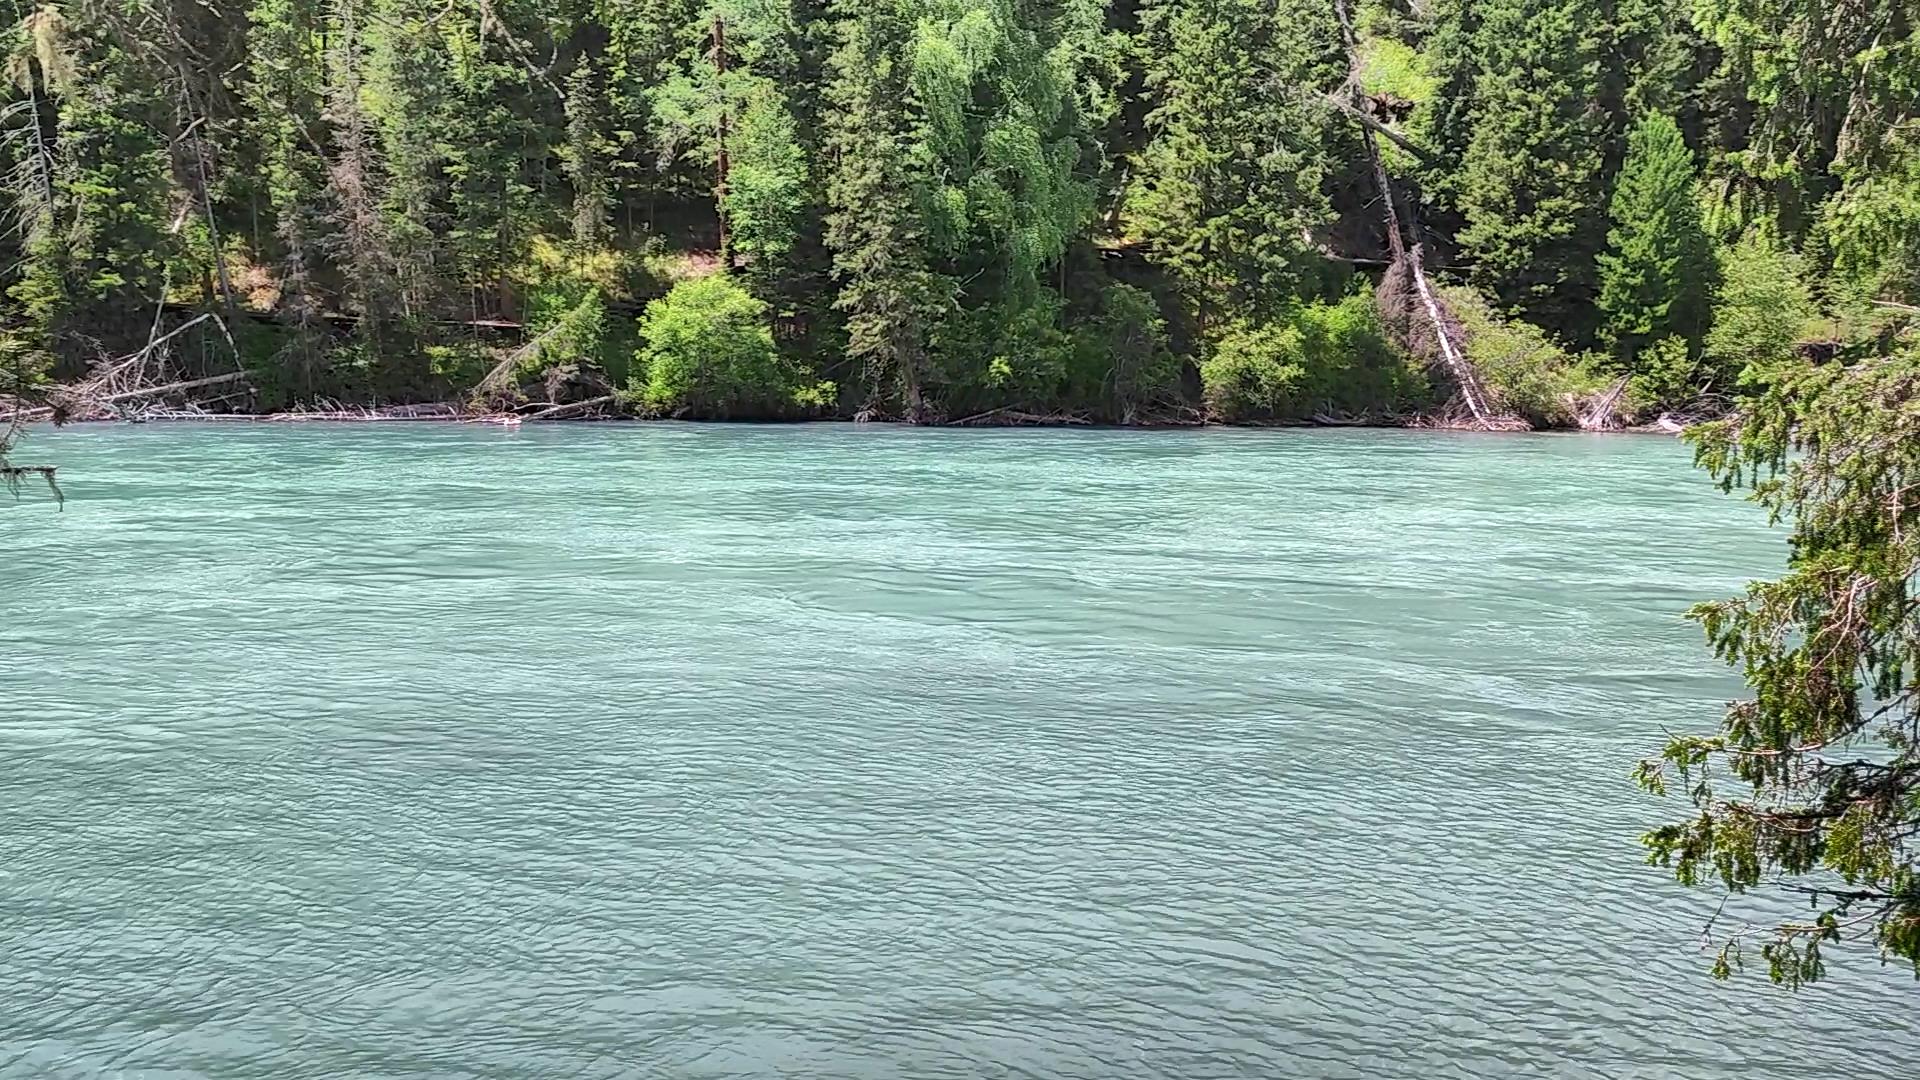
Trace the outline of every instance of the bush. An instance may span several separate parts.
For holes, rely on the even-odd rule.
[[[549,368],[564,363],[588,363],[599,367],[617,381],[626,375],[627,361],[636,347],[630,324],[604,317],[609,303],[629,300],[654,287],[652,278],[634,255],[536,237],[531,241],[526,262],[514,271],[523,293],[527,331],[533,338],[556,330],[520,365],[519,378],[538,377]]]
[[[1518,415],[1537,428],[1564,428],[1578,425],[1577,402],[1605,389],[1609,380],[1588,357],[1568,353],[1541,329],[1522,320],[1501,318],[1486,299],[1470,288],[1442,289],[1449,307],[1462,325],[1466,358],[1476,368],[1499,407]]]
[[[1076,389],[1075,396],[1102,402],[1102,419],[1120,423],[1131,423],[1166,413],[1181,402],[1181,364],[1167,347],[1165,322],[1156,299],[1146,290],[1114,282],[1100,291],[1101,308],[1089,319],[1073,328],[1074,372],[1082,378],[1093,374],[1098,388]]]
[[[1305,376],[1304,357],[1305,346],[1298,328],[1290,325],[1256,325],[1237,320],[1213,342],[1200,366],[1205,404],[1216,420],[1232,423],[1293,418],[1301,411],[1300,388]]]
[[[1703,372],[1708,380],[1723,386],[1746,381],[1794,358],[1794,348],[1809,320],[1816,314],[1810,293],[1803,283],[1800,258],[1762,230],[1750,230],[1731,248],[1720,252],[1721,283],[1715,294],[1713,325],[1705,340]]]
[[[639,324],[641,344],[629,384],[647,408],[668,415],[723,419],[786,417],[834,398],[830,385],[808,385],[778,353],[770,327],[768,305],[722,274],[677,284],[666,296],[650,303]]]
[[[1392,415],[1424,404],[1431,396],[1426,378],[1385,338],[1370,291],[1362,291],[1333,304],[1315,302],[1298,308],[1282,323],[1260,324],[1242,320],[1228,325],[1213,341],[1200,368],[1206,404],[1215,418],[1229,423],[1302,419],[1323,411],[1354,415]]]
[[[1653,406],[1670,409],[1687,407],[1699,398],[1699,366],[1686,339],[1678,336],[1669,336],[1642,350],[1637,357],[1631,385],[1633,400]]]

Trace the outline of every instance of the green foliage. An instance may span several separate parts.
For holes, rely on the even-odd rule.
[[[1669,335],[1640,351],[1636,357],[1632,379],[1633,396],[1637,400],[1663,408],[1684,408],[1696,400],[1701,390],[1701,364],[1694,349],[1684,338]]]
[[[1920,823],[1920,627],[1914,618],[1914,572],[1920,564],[1920,504],[1911,479],[1920,473],[1920,353],[1911,348],[1850,368],[1801,366],[1777,373],[1770,390],[1731,419],[1697,429],[1692,435],[1699,463],[1727,490],[1741,488],[1792,530],[1788,573],[1778,580],[1753,584],[1744,597],[1699,606],[1692,612],[1719,657],[1745,674],[1752,696],[1732,704],[1714,734],[1677,736],[1636,775],[1655,794],[1676,789],[1693,803],[1693,817],[1646,833],[1650,861],[1671,868],[1682,883],[1739,893],[1777,887],[1812,905],[1808,916],[1724,936],[1715,972],[1724,978],[1743,964],[1743,942],[1757,935],[1772,980],[1794,986],[1824,977],[1827,946],[1858,939],[1873,940],[1887,960],[1907,962],[1920,976],[1920,870],[1910,841]]]
[[[832,388],[805,383],[779,356],[770,328],[768,305],[725,276],[716,275],[676,286],[667,296],[649,304],[640,324],[640,347],[630,383],[644,405],[660,414],[717,419],[781,417],[832,398]]]
[[[1361,292],[1332,305],[1317,301],[1299,307],[1283,322],[1261,324],[1242,319],[1229,324],[1214,342],[1200,368],[1206,403],[1214,418],[1228,422],[1262,422],[1306,419],[1319,412],[1352,415],[1393,416],[1412,405],[1425,404],[1425,381],[1385,339],[1371,295]]]
[[[1317,94],[1337,86],[1346,72],[1331,11],[1323,5],[1251,0],[1157,0],[1143,15],[1149,59],[1145,77],[1157,104],[1145,119],[1152,138],[1137,157],[1137,179],[1126,206],[1131,230],[1182,285],[1198,309],[1250,314],[1283,312],[1295,296],[1315,291],[1324,262],[1305,239],[1308,231],[1325,225],[1332,215],[1323,187],[1331,171],[1329,113]]]
[[[1609,250],[1600,256],[1599,308],[1605,319],[1604,335],[1616,357],[1631,366],[1637,353],[1652,343],[1676,336],[1693,348],[1704,338],[1710,313],[1709,298],[1715,266],[1711,246],[1701,221],[1692,155],[1673,119],[1658,114],[1645,117],[1632,131],[1625,165],[1616,183],[1611,206],[1612,228],[1608,235]]]
[[[1165,418],[1182,403],[1181,365],[1168,345],[1166,323],[1155,298],[1144,290],[1123,284],[1111,284],[1101,291],[1099,311],[1073,329],[1075,382],[1065,395],[1073,402],[1097,402],[1096,415],[1102,421],[1125,424]]]
[[[1818,218],[1818,204],[1837,187],[1842,174],[1858,175],[1881,169],[1907,126],[1920,114],[1920,29],[1906,0],[1873,0],[1839,5],[1773,0],[1694,0],[1693,21],[1722,57],[1722,76],[1750,105],[1752,120],[1723,157],[1730,176],[1753,191],[1775,211],[1782,235],[1799,238]]]
[[[1874,297],[1910,304],[1920,303],[1920,120],[1887,135],[1887,166],[1882,169],[1848,169],[1843,188],[1825,206],[1819,228],[1820,238],[1833,253],[1835,270],[1845,282]]]
[[[1363,41],[1361,56],[1361,87],[1366,94],[1419,105],[1430,101],[1438,91],[1438,82],[1426,69],[1425,60],[1419,52],[1404,42],[1390,37],[1374,37]]]
[[[1574,427],[1578,422],[1578,402],[1604,389],[1608,381],[1587,358],[1570,353],[1549,334],[1528,322],[1502,316],[1489,301],[1465,287],[1444,290],[1449,306],[1462,324],[1467,355],[1500,405],[1541,429]]]
[[[1605,116],[1595,108],[1601,77],[1600,14],[1593,0],[1482,0],[1472,50],[1477,63],[1472,85],[1472,134],[1464,153],[1456,190],[1466,223],[1458,238],[1470,262],[1472,283],[1505,305],[1574,342],[1586,342],[1593,328],[1594,262],[1604,240]]]
[[[1815,309],[1803,278],[1802,261],[1764,230],[1755,229],[1720,255],[1720,284],[1714,295],[1713,327],[1705,339],[1703,371],[1711,381],[1723,387],[1756,379],[1793,359],[1795,346]]]
[[[1318,408],[1377,415],[1413,406],[1394,365],[1303,363],[1299,382],[1275,375],[1312,348],[1303,318],[1391,254],[1378,177],[1354,113],[1394,131],[1376,139],[1403,239],[1417,239],[1434,278],[1466,279],[1499,306],[1493,341],[1526,335],[1511,315],[1572,348],[1604,343],[1641,398],[1677,403],[1687,381],[1718,395],[1778,361],[1816,315],[1853,356],[1920,296],[1920,80],[1913,15],[1896,1],[1739,0],[1678,6],[1658,0],[1354,0],[1354,52],[1325,0],[609,0],[563,5],[491,0],[476,9],[429,0],[249,0],[249,4],[15,4],[0,122],[6,229],[0,229],[0,284],[19,330],[71,377],[146,340],[155,306],[273,315],[276,347],[247,359],[261,401],[460,393],[478,343],[603,311],[588,357],[563,333],[529,354],[535,364],[594,361],[619,380],[635,352],[633,319],[605,317],[720,269],[770,304],[771,329],[801,383],[836,382],[848,414],[929,422],[1005,407],[1099,419],[1159,420],[1199,415],[1192,373],[1201,360],[1270,376],[1246,415],[1296,415]],[[1536,418],[1557,417],[1594,368],[1561,353],[1542,367],[1491,347],[1498,381]],[[1716,294],[1724,329],[1707,335],[1703,232],[1728,245],[1755,229],[1776,239],[1760,264]],[[1665,342],[1675,336],[1700,354],[1691,369]]]
[[[795,246],[807,194],[808,170],[805,154],[784,96],[768,82],[750,89],[739,115],[730,145],[732,157],[726,212],[732,229],[734,247],[757,275],[771,276]]]

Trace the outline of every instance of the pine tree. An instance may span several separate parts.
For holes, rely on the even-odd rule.
[[[1202,310],[1218,306],[1231,310],[1279,307],[1312,283],[1323,262],[1304,237],[1332,216],[1323,186],[1330,171],[1327,112],[1319,95],[1337,85],[1345,70],[1331,13],[1313,5],[1275,4],[1250,0],[1162,0],[1146,13],[1151,60],[1145,76],[1155,104],[1146,120],[1153,137],[1137,161],[1138,179],[1129,207],[1131,225]]]
[[[1628,362],[1645,347],[1668,336],[1680,336],[1696,351],[1707,329],[1714,263],[1710,243],[1701,222],[1693,156],[1673,119],[1656,113],[1643,118],[1631,134],[1627,159],[1612,196],[1609,250],[1599,258],[1600,290],[1597,304],[1605,320],[1603,335],[1617,357]]]
[[[574,243],[583,249],[603,247],[610,238],[610,212],[613,195],[606,165],[610,152],[606,133],[607,107],[602,80],[591,60],[584,57],[568,78],[565,108],[567,124],[562,167],[573,190],[571,232]]]
[[[1592,334],[1595,260],[1604,240],[1605,118],[1596,105],[1601,75],[1598,10],[1592,0],[1482,0],[1474,41],[1480,67],[1473,83],[1473,131],[1456,185],[1467,225],[1458,236],[1476,285],[1533,321],[1578,342]]]
[[[366,79],[368,94],[379,102],[371,111],[385,174],[384,190],[379,197],[381,223],[401,308],[408,315],[421,316],[433,311],[441,297],[440,265],[443,260],[439,237],[448,229],[445,131],[450,64],[442,38],[434,27],[441,9],[428,0],[382,0],[365,32],[368,41]]]
[[[842,40],[831,61],[827,147],[836,164],[828,185],[827,239],[840,289],[834,305],[846,315],[847,355],[864,365],[869,392],[863,412],[887,412],[897,406],[907,419],[917,422],[932,418],[927,394],[929,337],[951,307],[956,283],[932,270],[917,196],[925,181],[912,168],[905,146],[912,120],[907,110],[909,91],[904,54],[912,29],[911,14],[899,0],[846,0],[840,9]]]

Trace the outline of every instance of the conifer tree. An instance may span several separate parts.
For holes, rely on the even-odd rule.
[[[1706,331],[1714,265],[1710,243],[1701,222],[1693,157],[1677,125],[1667,116],[1655,114],[1644,117],[1631,134],[1626,162],[1616,182],[1610,212],[1609,250],[1599,258],[1600,286],[1598,304],[1605,321],[1602,334],[1618,358],[1628,361],[1647,345],[1669,336],[1680,336],[1696,351]]]
[[[1482,0],[1474,39],[1479,67],[1473,86],[1473,130],[1457,184],[1466,226],[1458,236],[1475,284],[1512,309],[1576,342],[1588,339],[1594,328],[1595,259],[1604,241],[1605,118],[1596,104],[1601,74],[1598,7],[1592,0]]]
[[[1331,12],[1313,5],[1232,0],[1161,0],[1145,14],[1150,57],[1145,79],[1158,105],[1145,119],[1153,137],[1138,159],[1138,179],[1130,205],[1131,225],[1201,308],[1277,308],[1310,283],[1323,263],[1304,237],[1332,214],[1323,187],[1332,166],[1327,147],[1328,114],[1320,95],[1337,84],[1344,71]]]
[[[932,418],[926,391],[929,337],[951,307],[956,284],[931,269],[918,196],[925,186],[906,153],[913,120],[907,109],[910,90],[904,54],[915,24],[908,0],[846,0],[839,8],[841,41],[831,60],[827,148],[835,163],[828,187],[827,239],[840,287],[835,306],[846,316],[847,354],[865,368],[865,414],[895,411],[915,422]]]

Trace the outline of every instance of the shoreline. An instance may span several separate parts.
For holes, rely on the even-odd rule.
[[[670,423],[723,426],[732,425],[791,426],[808,424],[869,425],[930,430],[1008,430],[1029,429],[1109,431],[1184,431],[1207,430],[1283,431],[1328,431],[1345,429],[1511,435],[1597,435],[1678,436],[1686,429],[1676,425],[1647,424],[1588,430],[1575,427],[1511,429],[1428,422],[1344,421],[1326,422],[1304,421],[1252,424],[1210,422],[1151,424],[1101,424],[1068,420],[1040,420],[1011,423],[962,423],[916,424],[892,420],[864,420],[846,417],[723,420],[604,416],[521,418],[518,424],[507,421],[512,414],[469,414],[454,412],[387,412],[371,409],[363,415],[346,412],[312,412],[172,414],[122,418],[104,417],[68,420],[57,424],[46,418],[23,423],[59,427],[191,423],[247,425],[344,424],[446,424],[516,427],[528,425],[618,424],[631,425]]]

